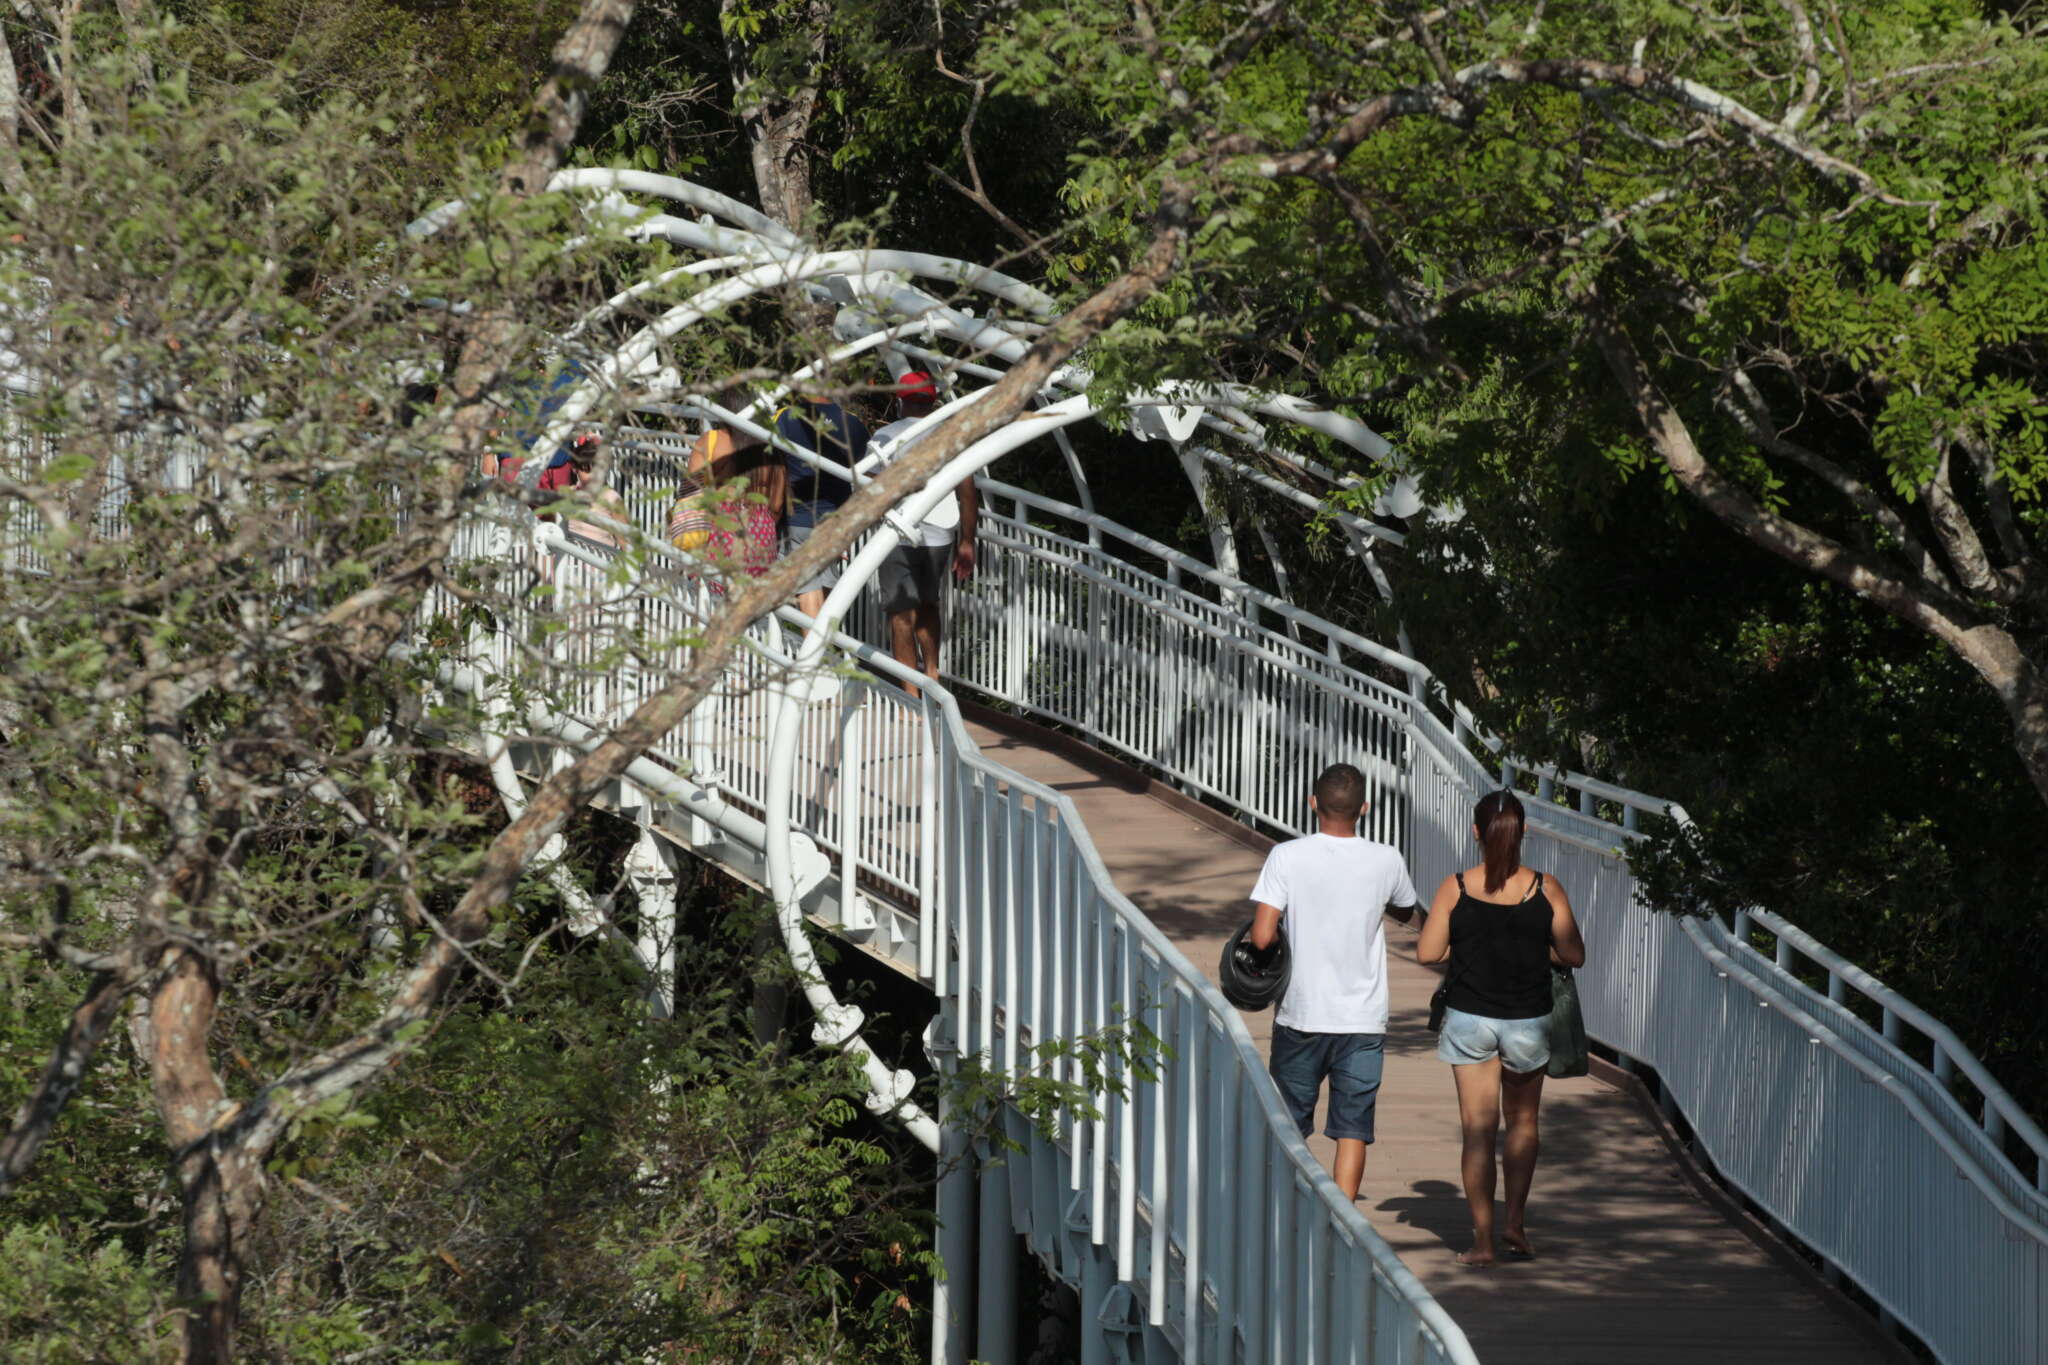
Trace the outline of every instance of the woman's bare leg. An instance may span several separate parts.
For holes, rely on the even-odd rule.
[[[1501,1069],[1498,1057],[1485,1062],[1452,1066],[1459,1105],[1462,1135],[1461,1176],[1474,1230],[1474,1246],[1457,1258],[1464,1265],[1487,1265],[1494,1261],[1495,1136],[1500,1117]]]
[[[1503,1070],[1501,1076],[1501,1107],[1506,1129],[1502,1156],[1505,1190],[1505,1218],[1500,1240],[1508,1251],[1524,1255],[1534,1255],[1525,1230],[1526,1207],[1539,1154],[1539,1107],[1545,1072],[1540,1069],[1525,1074]]]

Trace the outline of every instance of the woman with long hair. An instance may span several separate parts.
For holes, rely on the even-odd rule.
[[[1457,1258],[1463,1266],[1491,1266],[1496,1256],[1494,1212],[1496,1134],[1506,1120],[1501,1166],[1505,1176],[1505,1214],[1498,1241],[1507,1255],[1523,1259],[1535,1254],[1526,1230],[1526,1209],[1539,1149],[1538,1109],[1550,1051],[1551,966],[1583,966],[1586,949],[1565,890],[1553,877],[1523,867],[1520,858],[1526,813],[1518,798],[1505,788],[1482,797],[1475,810],[1473,832],[1482,852],[1482,863],[1446,879],[1436,892],[1418,942],[1418,959],[1426,965],[1448,961],[1446,1003],[1437,1056],[1452,1065],[1462,1125],[1462,1180],[1473,1224],[1473,1245]]]
[[[691,482],[672,511],[667,534],[678,547],[702,555],[722,569],[755,577],[764,574],[777,556],[778,527],[787,501],[787,471],[783,456],[752,437],[715,427],[694,444],[686,470]]]

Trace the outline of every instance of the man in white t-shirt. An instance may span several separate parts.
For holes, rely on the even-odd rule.
[[[936,680],[938,676],[944,581],[949,568],[954,578],[965,583],[975,567],[978,502],[975,486],[969,479],[958,486],[955,498],[940,502],[918,525],[916,543],[895,546],[874,580],[888,627],[890,652],[897,661]],[[938,395],[931,375],[909,370],[895,385],[900,418],[872,434],[861,472],[871,476],[916,443],[901,439],[914,423],[932,412]]]
[[[1317,1096],[1326,1077],[1331,1085],[1324,1132],[1337,1143],[1333,1178],[1349,1198],[1356,1199],[1371,1141],[1389,1009],[1384,915],[1408,922],[1418,901],[1404,860],[1393,847],[1359,837],[1356,826],[1365,806],[1365,781],[1358,768],[1342,763],[1329,766],[1316,780],[1311,801],[1319,832],[1277,845],[1270,852],[1251,897],[1257,905],[1249,942],[1260,950],[1273,944],[1284,919],[1292,966],[1288,988],[1276,1013],[1268,1067],[1304,1138],[1311,1133]]]

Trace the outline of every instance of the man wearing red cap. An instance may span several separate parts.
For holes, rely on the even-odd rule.
[[[949,567],[953,577],[964,584],[974,571],[978,499],[972,480],[960,483],[954,499],[940,503],[918,525],[914,543],[895,546],[876,577],[876,585],[888,624],[890,652],[899,662],[934,679],[938,678],[944,580]],[[914,424],[934,411],[938,393],[932,375],[910,370],[897,381],[895,392],[900,418],[874,433],[862,472],[872,475],[915,443],[916,438],[904,439]]]

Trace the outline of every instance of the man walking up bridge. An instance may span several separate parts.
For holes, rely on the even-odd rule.
[[[1293,973],[1275,1016],[1268,1067],[1304,1138],[1311,1134],[1317,1097],[1325,1077],[1331,1082],[1324,1132],[1337,1143],[1333,1177],[1347,1197],[1356,1200],[1374,1130],[1376,1098],[1381,1081],[1389,1002],[1384,916],[1406,923],[1418,902],[1405,861],[1394,847],[1359,837],[1356,826],[1365,808],[1365,780],[1358,767],[1341,763],[1327,767],[1315,782],[1310,804],[1319,824],[1317,833],[1275,845],[1269,854],[1251,896],[1257,907],[1249,942],[1262,951],[1274,942],[1285,919]]]

